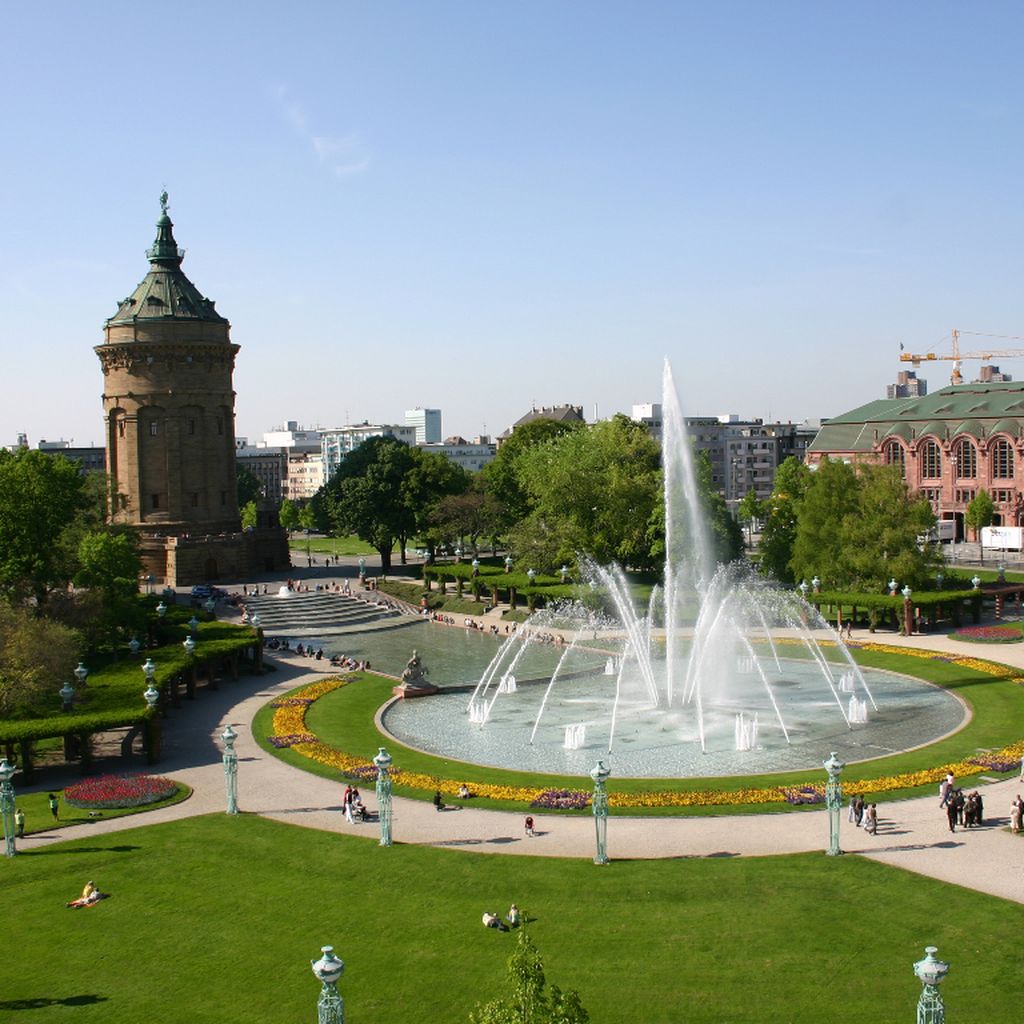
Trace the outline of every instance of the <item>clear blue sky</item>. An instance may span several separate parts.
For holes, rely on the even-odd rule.
[[[230,320],[237,344],[237,431],[253,436],[288,418],[330,426],[358,420],[399,421],[414,404],[443,408],[445,433],[498,433],[532,405],[573,402],[606,415],[658,397],[661,359],[671,357],[687,412],[799,419],[835,414],[881,396],[900,368],[897,349],[935,349],[954,327],[1024,336],[1021,42],[1024,10],[1018,3],[385,3],[7,3],[4,12],[0,298],[5,338],[0,444],[17,434],[100,442],[102,377],[95,353],[103,322],[143,276],[164,186],[189,276]],[[933,391],[947,381],[948,363],[925,374]],[[1024,360],[1001,360],[1005,370],[1024,377]]]

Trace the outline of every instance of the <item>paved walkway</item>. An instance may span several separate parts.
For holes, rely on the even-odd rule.
[[[246,676],[215,691],[201,690],[194,702],[186,702],[165,721],[164,755],[159,772],[190,785],[195,793],[181,804],[138,815],[97,821],[88,825],[54,829],[24,838],[18,845],[26,851],[92,835],[104,834],[224,810],[225,796],[219,735],[229,722],[237,732],[239,806],[245,811],[308,828],[352,833],[377,842],[377,824],[347,825],[340,811],[341,784],[292,768],[262,751],[250,733],[255,712],[274,696],[331,672],[330,667],[294,657],[276,660],[277,671],[261,677]],[[843,810],[841,840],[843,850],[1024,904],[1024,842],[1007,830],[1010,802],[1021,787],[1016,778],[984,787],[986,826],[950,834],[937,794],[903,801],[879,802],[879,833],[872,837],[849,823]],[[772,814],[661,818],[612,816],[608,830],[609,855],[614,859],[757,856],[824,850],[828,843],[827,813],[818,810]],[[395,798],[392,830],[396,841],[484,853],[590,858],[595,847],[592,818],[534,814],[538,835],[525,837],[521,814],[486,810],[473,806],[437,812],[429,802]],[[979,649],[939,636],[903,638],[855,632],[854,638],[966,654],[982,654],[1024,668],[1024,645]],[[50,777],[42,788],[65,784]],[[375,805],[371,786],[367,789],[368,806]]]

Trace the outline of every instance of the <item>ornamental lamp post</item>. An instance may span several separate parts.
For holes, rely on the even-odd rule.
[[[392,758],[384,747],[380,747],[378,754],[372,759],[378,770],[376,785],[376,793],[378,804],[378,813],[380,828],[380,840],[379,845],[388,847],[392,845],[391,827],[392,817],[392,782],[388,770],[392,762]]]
[[[595,822],[596,852],[594,859],[594,865],[606,865],[610,862],[607,853],[607,844],[608,797],[605,788],[605,783],[610,774],[610,770],[603,764],[603,760],[599,760],[590,775],[594,782],[594,792],[592,800],[592,810]]]
[[[10,764],[4,756],[0,761],[0,815],[2,821],[5,849],[5,856],[12,857],[16,855],[15,836],[15,797],[14,790],[11,780],[16,770],[15,766]]]
[[[997,565],[998,582],[1002,583],[1006,583],[1005,574],[1005,566],[1002,562]]]
[[[563,564],[559,570],[562,584],[565,584],[567,581],[569,570],[567,566]]]
[[[226,814],[238,814],[237,795],[237,779],[238,759],[233,745],[238,736],[229,723],[221,735],[224,744],[223,763],[226,789],[227,807]]]
[[[252,628],[258,632],[261,629],[262,621],[258,613],[253,615],[250,621]]]
[[[832,856],[842,855],[839,841],[840,813],[843,797],[840,776],[845,764],[838,759],[835,752],[831,752],[829,759],[822,763],[828,774],[828,781],[826,785],[826,806],[828,811],[830,840],[827,855]]]
[[[143,694],[148,707],[152,708],[155,707],[159,698],[159,691],[154,684],[154,679],[156,668],[156,664],[148,657],[142,668],[147,683],[147,687]]]
[[[167,607],[161,599],[155,610],[160,620],[164,620],[163,619],[167,612]]]
[[[321,948],[322,955],[319,961],[311,961],[311,968],[314,974],[323,985],[317,1005],[318,1015],[318,1024],[344,1024],[344,1006],[343,999],[337,991],[336,985],[344,972],[345,963],[334,955],[333,947],[328,945]]]
[[[925,957],[913,965],[914,973],[922,983],[923,987],[917,1006],[916,1024],[944,1024],[945,1019],[944,1004],[938,986],[949,971],[950,965],[935,958],[937,948],[933,946],[925,947]]]
[[[806,599],[809,587],[806,579],[803,579],[799,585],[798,589],[800,590],[801,596],[805,601]]]
[[[510,573],[513,565],[513,560],[511,555],[507,555],[504,560],[505,571],[506,575]]]
[[[80,687],[84,686],[89,672],[81,660],[73,673],[78,682]]]
[[[137,637],[133,636],[128,645],[130,653],[133,656],[137,655],[141,647],[141,645]]]
[[[194,636],[198,629],[199,621],[194,614],[188,622],[189,629]]]
[[[366,560],[364,556],[360,556],[358,560],[358,574],[360,582],[364,582],[366,573],[365,567],[366,565]]]
[[[898,584],[894,577],[889,581],[888,586],[890,596],[895,596],[898,588]]]
[[[478,558],[474,557],[471,563],[473,577],[478,577],[480,568],[480,562]]]
[[[910,601],[913,592],[909,585],[905,585],[900,592],[903,597],[905,601]]]
[[[62,700],[62,711],[69,712],[72,710],[72,703],[75,691],[74,687],[69,682],[65,682],[59,691],[59,694]]]
[[[457,564],[461,562],[463,552],[461,547],[456,547],[454,551],[455,559]]]
[[[978,574],[972,577],[971,581],[973,589],[978,590],[980,589],[982,581]]]
[[[938,590],[942,590],[944,585],[945,577],[943,573],[939,572],[936,576],[936,585]]]
[[[818,594],[820,591],[821,580],[816,574],[811,581],[811,585],[814,593]]]
[[[196,647],[196,643],[192,636],[188,636],[183,642],[183,647],[187,656],[191,658],[195,651]]]
[[[536,575],[536,571],[532,568],[528,569],[526,574],[531,585],[534,583]]]
[[[203,603],[203,608],[210,616],[215,617],[215,613],[216,603],[212,595]]]

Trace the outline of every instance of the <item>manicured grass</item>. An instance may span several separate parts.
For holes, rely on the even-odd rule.
[[[362,541],[356,536],[335,537],[311,536],[308,540],[309,550],[314,553],[344,556],[377,556],[378,552],[370,545]],[[295,532],[290,538],[290,547],[299,555],[305,556],[307,545],[307,539],[301,532]],[[400,551],[396,545],[392,552],[396,554]]]
[[[734,858],[617,862],[600,869],[583,860],[491,856],[399,845],[381,850],[373,839],[316,832],[244,815],[214,815],[52,846],[3,863],[5,917],[19,926],[0,961],[0,1016],[28,1024],[277,1024],[315,1020],[319,987],[308,966],[329,943],[348,966],[340,984],[349,1024],[414,1020],[423,1024],[465,1023],[474,1004],[501,991],[514,936],[481,927],[482,910],[505,912],[513,900],[526,912],[550,982],[579,991],[594,1024],[763,1022],[885,1024],[912,1020],[920,985],[909,968],[930,943],[954,966],[943,988],[950,1020],[963,1024],[988,1024],[1019,1019],[1019,936],[1024,926],[1024,907],[852,856],[832,859],[820,854],[758,859]],[[87,910],[64,909],[89,878],[113,897]]]
[[[190,796],[192,792],[191,788],[183,784],[178,784],[177,792],[171,796],[164,799],[144,806],[119,809],[104,809],[98,812],[99,818],[90,818],[88,810],[70,806],[63,799],[61,790],[54,791],[61,797],[58,810],[59,819],[55,824],[48,805],[48,792],[16,794],[16,805],[23,810],[26,816],[26,834],[49,831],[53,827],[65,827],[71,825],[91,825],[97,820],[141,813],[178,803]]]
[[[1024,689],[1016,683],[946,661],[875,651],[856,651],[856,657],[865,666],[918,676],[956,692],[972,706],[973,718],[961,731],[928,747],[848,767],[843,778],[847,780],[867,780],[943,766],[976,754],[979,749],[997,749],[1024,737]],[[321,740],[342,751],[370,760],[381,744],[386,744],[398,767],[451,781],[452,793],[458,783],[527,786],[590,790],[589,780],[571,776],[539,775],[471,765],[415,751],[378,732],[373,720],[376,711],[389,697],[393,681],[365,673],[355,683],[322,697],[307,711],[306,724]],[[609,792],[692,791],[696,790],[725,791],[822,781],[820,770],[741,777],[685,779],[611,779]],[[624,814],[669,814],[770,813],[788,810],[788,806],[776,803],[723,806],[629,808]],[[254,723],[254,734],[263,747],[293,765],[329,778],[339,778],[339,772],[288,750],[278,751],[265,742],[271,731],[272,710],[262,709]],[[919,788],[886,791],[881,798],[889,801],[919,794]],[[522,804],[488,799],[486,806],[522,809]],[[427,800],[432,795],[426,790],[403,789],[404,795]],[[978,774],[993,774],[980,768]]]

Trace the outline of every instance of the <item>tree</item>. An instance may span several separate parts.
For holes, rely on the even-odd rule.
[[[53,707],[56,701],[56,692],[61,682],[67,680],[79,653],[79,639],[74,631],[43,616],[36,615],[27,607],[16,607],[0,600],[0,715],[7,717],[31,713],[45,707]]]
[[[748,545],[752,544],[752,536],[755,522],[759,522],[767,516],[768,502],[759,499],[756,490],[750,489],[737,506],[737,516],[740,522],[747,524],[748,532]]]
[[[660,449],[640,425],[621,415],[586,428],[562,433],[530,446],[519,455],[514,468],[532,511],[516,529],[516,551],[522,558],[524,543],[530,547],[529,533],[543,538],[548,561],[534,567],[553,569],[560,562],[573,562],[582,551],[601,563],[613,561],[639,568],[652,567],[654,560],[648,523],[661,501]]]
[[[481,475],[477,474],[472,479],[468,490],[460,494],[448,495],[440,499],[435,508],[433,527],[439,537],[456,539],[461,543],[467,543],[476,554],[480,537],[492,534],[498,519],[498,507],[495,498],[486,491]]]
[[[75,578],[75,585],[98,589],[108,595],[129,598],[137,592],[141,567],[137,536],[132,532],[121,530],[116,531],[104,529],[89,532],[82,537],[78,551],[79,568]]]
[[[563,992],[555,985],[547,986],[541,955],[532,941],[524,924],[519,931],[515,948],[508,961],[507,992],[505,996],[477,1006],[470,1016],[470,1024],[589,1024],[589,1013],[582,1007],[577,991]]]
[[[254,529],[258,521],[258,510],[256,501],[252,500],[243,505],[240,510],[241,518],[241,523],[243,530]]]
[[[968,505],[965,511],[965,524],[974,531],[980,547],[980,557],[983,562],[984,548],[981,531],[985,527],[991,525],[995,513],[993,501],[985,489],[980,489]]]
[[[846,518],[856,510],[858,485],[856,471],[848,462],[827,459],[822,460],[813,474],[797,510],[797,527],[790,564],[796,579],[810,578],[816,575],[835,586],[842,586],[846,580],[843,553],[842,524]]]
[[[36,450],[20,449],[13,452],[0,449],[0,589],[16,595],[32,594],[40,604],[44,602],[49,588],[68,579],[70,574],[62,559],[61,535],[85,504],[83,493],[85,481],[77,465],[69,460]]]
[[[392,437],[380,436],[370,438],[353,451],[344,459],[333,477],[319,492],[319,501],[336,533],[355,534],[379,552],[383,572],[390,571],[392,550],[397,537],[410,535],[415,525],[415,515],[406,503],[403,485],[406,476],[413,468],[414,458],[408,445]]]
[[[782,582],[793,582],[793,575],[790,567],[796,535],[798,510],[811,477],[808,467],[791,455],[778,467],[772,493],[766,503],[760,549],[760,567],[762,572]]]
[[[471,477],[467,471],[442,455],[415,447],[410,449],[411,463],[402,483],[401,499],[410,513],[405,531],[400,530],[397,535],[402,563],[406,564],[407,554],[406,550],[411,531],[427,533],[437,523],[437,506],[441,500],[463,494],[468,489]]]
[[[263,484],[255,474],[245,466],[236,462],[236,485],[238,508],[242,508],[251,502],[257,502],[263,495]]]
[[[289,499],[286,498],[282,500],[279,511],[279,521],[281,526],[290,534],[299,524],[299,511],[295,504]]]

